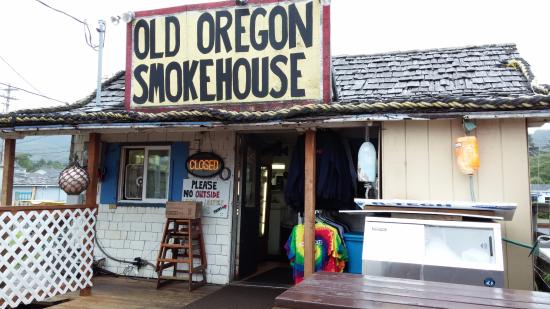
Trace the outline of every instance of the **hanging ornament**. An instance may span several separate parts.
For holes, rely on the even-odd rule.
[[[78,157],[75,155],[73,159],[65,169],[60,172],[59,179],[59,185],[61,189],[69,195],[77,195],[81,193],[86,190],[90,180],[88,172],[78,164]]]

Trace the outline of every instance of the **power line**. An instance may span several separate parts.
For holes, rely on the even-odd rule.
[[[57,12],[65,15],[73,19],[78,22],[83,24],[86,25],[87,23],[59,9],[57,9],[40,0],[34,0],[37,2],[43,5],[48,8],[53,10]]]
[[[25,151],[21,153],[23,153],[28,154],[32,156],[33,155],[39,155],[50,154],[65,153],[69,153],[70,151],[71,150],[67,150],[65,151],[48,152],[29,152]]]
[[[91,35],[92,37],[91,32],[88,24],[84,19],[84,21],[66,12],[59,9],[55,8],[40,0],[34,0],[37,2],[50,9],[67,16],[68,17],[84,25],[84,33],[86,44],[90,47],[95,50],[97,50],[98,46],[99,45],[96,45],[92,44]]]
[[[1,60],[14,72],[24,81],[35,90],[40,93],[42,92],[39,90],[32,84],[21,74],[9,63],[0,55],[0,60]]]
[[[17,145],[26,144],[24,143],[34,142],[34,141],[42,139],[46,137],[47,136],[39,136],[34,139],[24,140],[20,142],[17,143]]]
[[[18,150],[18,151],[26,153],[27,152],[41,153],[46,152],[51,152],[51,149],[44,149],[47,147],[41,147],[37,148],[22,148]],[[71,151],[68,149],[64,149],[67,147],[58,147],[56,148],[61,148],[66,150],[52,150],[55,151],[64,152]],[[36,146],[31,144],[26,146]],[[23,147],[22,145],[21,147]]]
[[[9,87],[37,96],[54,101],[68,105],[70,103],[63,101],[53,98],[37,93],[21,88],[2,82],[0,82],[0,85],[3,85]]]

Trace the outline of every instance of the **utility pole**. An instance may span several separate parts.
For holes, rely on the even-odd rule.
[[[5,96],[4,94],[0,94],[0,98],[4,98],[6,100],[0,104],[4,105],[3,106],[1,113],[8,113],[9,111],[10,100],[17,100],[17,98],[11,96],[12,91],[16,91],[17,89],[8,84],[6,89],[0,89],[0,90],[5,91]],[[0,139],[0,157],[1,163],[0,167],[3,167],[4,163],[3,159],[4,139]]]
[[[99,20],[98,22],[98,26],[97,30],[99,34],[98,57],[98,71],[97,76],[96,99],[96,104],[100,104],[101,100],[101,96],[102,76],[102,64],[103,52],[105,36],[106,25],[104,20]]]
[[[17,89],[8,84],[7,88],[1,90],[5,91],[6,93],[5,95],[1,94],[0,93],[0,97],[5,99],[5,102],[1,103],[5,106],[2,107],[4,107],[1,112],[4,113],[8,113],[9,111],[9,105],[11,100],[17,100],[17,98],[11,96],[11,92],[14,91],[18,90]]]

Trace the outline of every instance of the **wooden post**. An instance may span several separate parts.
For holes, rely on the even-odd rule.
[[[313,130],[308,130],[305,134],[305,166],[304,209],[304,276],[306,277],[315,272],[315,249],[314,245],[315,241],[315,210],[316,188],[316,132]]]
[[[2,183],[1,206],[12,206],[13,184],[14,168],[16,139],[4,139],[4,147],[3,170]]]
[[[97,203],[97,194],[98,176],[100,152],[100,133],[89,133],[88,150],[87,148],[88,157],[87,170],[90,178],[90,182],[86,191],[86,204],[94,207]]]
[[[90,206],[95,207],[97,203],[97,190],[99,173],[100,143],[100,133],[90,133],[89,137],[87,153],[88,153],[87,170],[90,180],[88,187],[86,191],[86,205]],[[80,290],[80,296],[92,296],[92,287],[90,286]],[[87,248],[87,250],[91,250],[91,248]]]

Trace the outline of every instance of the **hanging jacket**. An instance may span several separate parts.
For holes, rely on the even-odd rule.
[[[317,131],[316,138],[316,209],[332,210],[349,209],[353,209],[353,200],[355,193],[355,185],[353,176],[350,171],[350,163],[341,139],[338,133],[329,130]],[[292,155],[291,162],[289,168],[288,177],[285,188],[285,200],[288,205],[299,212],[303,212],[304,206],[304,196],[305,138],[302,134],[298,139]]]

